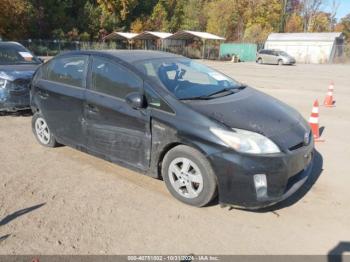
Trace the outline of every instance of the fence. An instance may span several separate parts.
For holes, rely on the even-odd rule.
[[[235,56],[239,58],[239,60],[244,61],[255,61],[256,59],[256,53],[259,47],[255,44],[237,43],[224,43],[220,45],[220,57],[224,58],[225,57],[230,57]]]
[[[80,50],[94,50],[115,49],[127,49],[122,43],[119,44],[115,42],[93,42],[71,41],[47,40],[27,40],[19,42],[31,51],[38,56],[54,56],[61,52],[67,51]]]
[[[219,46],[205,46],[204,51],[202,46],[195,47],[191,46],[169,46],[165,48],[156,47],[156,50],[160,50],[179,54],[191,58],[201,59],[202,58],[216,60],[231,60],[232,56],[236,56],[242,61],[255,61],[256,57],[256,52],[263,48],[276,49],[285,51],[297,59],[297,63],[350,63],[350,43],[343,45],[320,44],[316,45],[294,44],[273,45],[269,44],[229,43],[223,43]],[[48,40],[26,40],[20,42],[35,54],[39,56],[54,56],[61,52],[75,50],[92,50],[115,49],[129,49],[130,45],[123,41],[97,42],[67,41]]]

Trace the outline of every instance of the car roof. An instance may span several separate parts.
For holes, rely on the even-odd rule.
[[[19,43],[17,42],[4,41],[0,41],[0,46],[18,46],[22,47],[24,46]]]
[[[166,52],[159,51],[139,50],[100,50],[98,51],[73,51],[65,53],[64,52],[65,57],[67,55],[88,54],[97,55],[104,55],[102,54],[113,56],[122,60],[128,63],[132,64],[139,61],[146,60],[160,59],[171,58],[185,58],[182,56]]]

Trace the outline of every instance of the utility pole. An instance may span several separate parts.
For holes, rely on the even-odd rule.
[[[279,32],[282,33],[284,32],[285,28],[287,13],[287,8],[288,0],[282,0],[282,11],[280,25]]]

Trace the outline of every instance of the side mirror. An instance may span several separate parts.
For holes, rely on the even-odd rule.
[[[133,93],[128,94],[125,98],[126,101],[128,105],[129,105],[134,109],[138,110],[139,109],[145,108],[145,100],[143,95],[137,92],[133,92]]]

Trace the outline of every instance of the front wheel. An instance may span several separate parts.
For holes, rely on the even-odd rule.
[[[283,60],[278,60],[278,65],[281,66],[283,65]]]
[[[58,145],[56,141],[54,136],[50,130],[44,117],[38,112],[33,115],[32,120],[32,130],[38,142],[42,145],[48,147],[55,147]]]
[[[169,151],[164,158],[162,168],[162,175],[166,185],[171,194],[180,201],[193,206],[201,207],[206,205],[217,195],[217,187],[216,178],[210,165],[206,158],[198,151],[188,146],[180,145]]]

